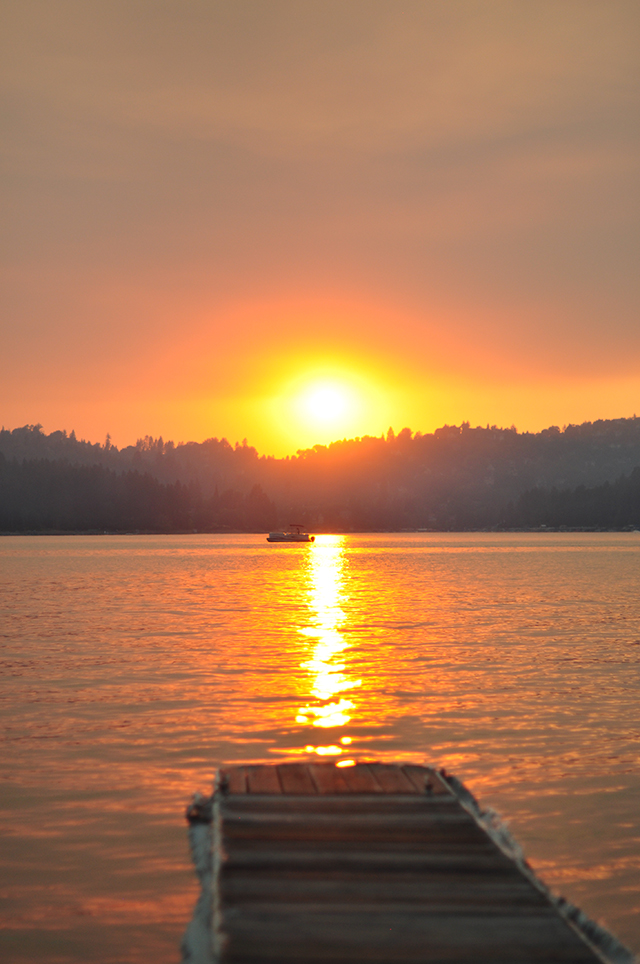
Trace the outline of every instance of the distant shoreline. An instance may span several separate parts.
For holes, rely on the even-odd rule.
[[[365,534],[388,535],[416,535],[468,533],[505,534],[511,533],[564,534],[587,533],[640,533],[640,528],[635,526],[613,527],[576,527],[564,526],[552,527],[541,527],[441,528],[420,529],[334,530],[327,532],[316,531],[314,535],[354,535]],[[203,535],[264,535],[266,541],[266,533],[262,530],[258,531],[232,530],[198,531],[186,530],[38,530],[0,532],[0,537],[31,536],[130,536]]]

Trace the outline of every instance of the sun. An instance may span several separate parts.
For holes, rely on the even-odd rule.
[[[343,385],[333,382],[315,383],[304,390],[299,399],[299,407],[306,418],[316,423],[327,424],[341,421],[352,412],[354,406],[351,392]]]
[[[263,410],[277,426],[280,437],[297,450],[303,450],[318,445],[328,445],[339,440],[381,434],[389,423],[389,392],[381,389],[381,379],[368,372],[358,371],[355,364],[351,366],[316,362],[305,365],[303,360],[295,358],[287,367],[292,371],[292,380],[278,383],[272,396],[263,402]]]

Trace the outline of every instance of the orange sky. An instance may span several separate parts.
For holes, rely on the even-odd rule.
[[[0,335],[0,422],[10,428],[35,421],[97,441],[109,433],[120,446],[148,433],[180,441],[226,435],[278,456],[332,438],[403,428],[430,431],[444,422],[511,425],[527,429],[640,412],[638,120],[640,95],[640,6],[632,0],[228,0],[1,0],[3,87],[5,100],[3,305]],[[305,396],[312,388],[324,391],[315,407]]]

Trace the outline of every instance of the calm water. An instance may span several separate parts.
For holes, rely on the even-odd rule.
[[[271,546],[260,536],[7,537],[0,540],[3,750],[0,765],[3,819],[0,953],[13,962],[173,962],[198,890],[188,852],[183,810],[193,790],[209,790],[215,766],[221,762],[321,758],[411,760],[446,766],[507,819],[534,866],[549,884],[609,926],[634,950],[640,951],[640,534],[449,534],[325,536],[311,546]]]

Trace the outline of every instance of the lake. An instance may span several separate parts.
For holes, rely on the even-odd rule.
[[[314,545],[268,545],[263,535],[3,537],[0,541],[0,617],[3,750],[0,762],[2,822],[1,955],[15,964],[26,962],[178,962],[180,941],[199,891],[188,850],[184,810],[193,790],[210,791],[215,767],[224,762],[354,759],[402,760],[446,767],[506,820],[536,870],[550,886],[612,929],[631,949],[640,952],[640,533],[428,533],[319,536]]]

